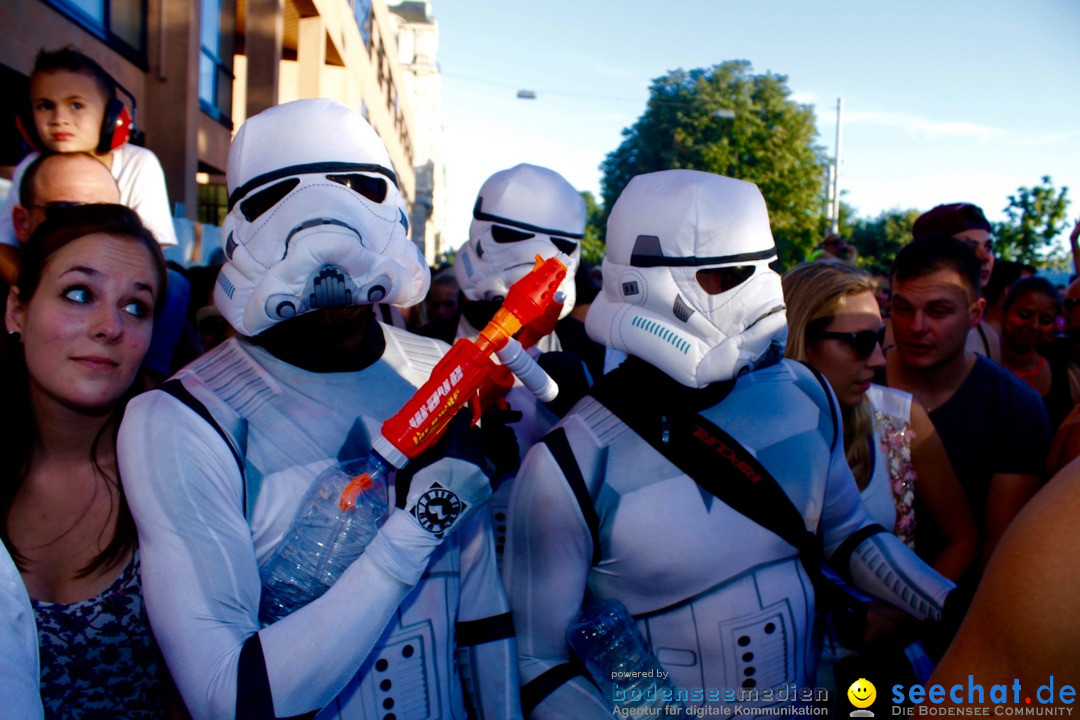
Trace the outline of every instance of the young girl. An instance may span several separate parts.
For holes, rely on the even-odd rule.
[[[142,606],[135,527],[125,502],[117,470],[115,433],[149,342],[158,301],[165,289],[165,264],[156,241],[131,210],[116,204],[52,209],[25,246],[19,279],[8,295],[5,319],[7,334],[0,358],[0,390],[4,409],[0,441],[0,536],[15,560],[31,599],[38,628],[42,696],[46,717],[96,717],[157,718],[167,716],[169,682]]]
[[[1044,278],[1030,277],[1019,280],[1009,290],[1004,301],[1001,340],[1003,365],[1040,394],[1047,409],[1052,432],[1056,432],[1080,399],[1080,372],[1062,352],[1055,352],[1051,344],[1056,322],[1063,312],[1060,295],[1055,287]]]

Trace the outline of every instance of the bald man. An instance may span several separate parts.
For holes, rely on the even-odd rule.
[[[88,153],[63,153],[41,156],[29,165],[23,176],[19,191],[19,203],[13,207],[12,216],[17,238],[20,243],[25,243],[33,231],[44,218],[46,209],[50,204],[67,202],[90,203],[120,203],[120,191],[109,170],[99,161]]]
[[[99,161],[88,153],[63,153],[40,156],[27,167],[19,187],[19,202],[12,208],[12,221],[17,239],[21,245],[27,241],[35,228],[44,220],[47,206],[58,203],[120,203],[119,189],[109,170]],[[8,284],[14,283],[19,267],[19,248],[0,244],[0,274]]]

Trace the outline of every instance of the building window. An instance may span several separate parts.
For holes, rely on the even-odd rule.
[[[221,226],[228,212],[228,194],[226,185],[209,183],[205,184],[199,183],[197,187],[197,196],[198,200],[197,217],[198,221],[205,224]]]
[[[371,13],[372,9],[371,0],[350,0],[350,4],[358,27],[360,31],[365,47],[371,48]]]
[[[234,41],[232,29],[233,0],[203,0],[201,7],[199,85],[200,109],[231,128],[232,87],[233,83],[232,62]]]
[[[128,59],[143,69],[147,69],[146,54],[146,0],[46,0],[47,3]]]

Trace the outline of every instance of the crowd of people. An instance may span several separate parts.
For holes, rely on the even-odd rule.
[[[409,239],[408,216],[385,145],[361,116],[334,101],[301,99],[247,119],[230,147],[222,264],[198,269],[167,265],[160,246],[174,244],[160,165],[152,153],[115,135],[115,84],[95,62],[70,47],[39,54],[23,129],[36,150],[20,164],[0,222],[0,271],[7,286],[0,363],[5,404],[0,499],[0,716],[16,718],[605,718],[617,707],[608,679],[590,676],[566,639],[584,607],[620,600],[685,707],[733,702],[751,709],[806,702],[844,713],[847,687],[864,677],[883,687],[959,681],[973,671],[983,683],[1078,681],[1076,536],[1070,518],[1080,494],[1080,282],[1064,292],[1017,264],[995,263],[991,224],[969,203],[941,204],[922,215],[884,277],[858,268],[855,248],[834,234],[810,260],[781,273],[764,197],[753,183],[694,170],[665,170],[634,177],[611,209],[602,266],[580,262],[587,215],[580,194],[555,170],[524,163],[493,174],[479,189],[467,240],[449,268],[429,269]],[[538,258],[558,258],[567,270],[549,311],[517,336],[532,359],[560,388],[555,399],[539,398],[508,373],[496,374],[459,417],[436,446],[388,475],[387,512],[372,540],[325,592],[278,620],[260,619],[264,564],[284,541],[303,497],[324,472],[386,450],[381,427],[426,381],[451,344],[476,340]],[[826,688],[827,700],[787,689]]]

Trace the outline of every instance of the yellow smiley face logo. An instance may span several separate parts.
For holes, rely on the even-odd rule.
[[[860,678],[851,685],[847,691],[847,695],[850,702],[854,707],[862,709],[866,708],[873,704],[876,698],[876,689],[873,684],[864,678]]]

